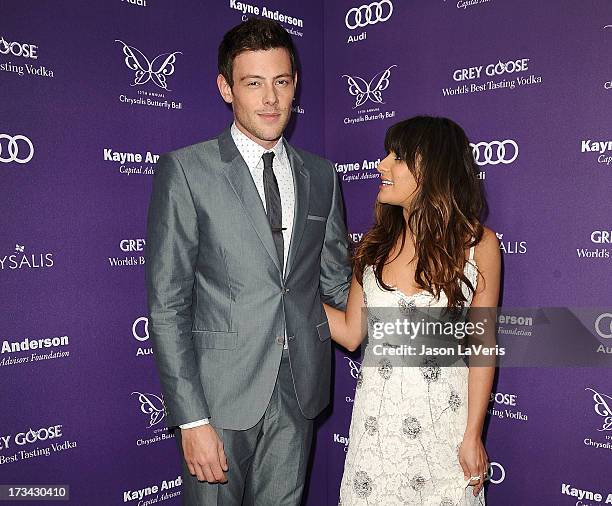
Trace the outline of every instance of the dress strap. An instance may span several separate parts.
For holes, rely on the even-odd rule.
[[[473,262],[474,256],[475,245],[472,245],[474,246],[471,246],[469,253],[469,260]],[[473,237],[472,239],[474,239]]]

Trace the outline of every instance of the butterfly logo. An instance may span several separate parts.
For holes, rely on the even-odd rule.
[[[120,42],[123,46],[123,52],[126,56],[124,61],[127,67],[131,70],[135,72],[134,82],[131,86],[142,85],[151,81],[162,89],[170,91],[167,86],[166,77],[172,75],[175,69],[176,55],[183,53],[181,51],[160,54],[151,61],[139,50],[135,47],[129,45],[118,39],[114,42]]]
[[[15,249],[16,252],[20,252],[23,253],[25,247],[22,245],[16,244]]]
[[[344,358],[348,361],[349,366],[350,374],[353,379],[357,379],[359,375],[361,368],[361,363],[357,361],[345,356]]]
[[[358,76],[343,75],[342,77],[346,78],[349,86],[348,91],[352,96],[356,97],[355,106],[352,108],[357,108],[369,100],[375,103],[384,104],[381,92],[387,89],[390,83],[389,79],[392,69],[398,65],[393,65],[378,73],[368,82]]]
[[[589,388],[584,389],[593,392],[593,400],[595,403],[594,408],[595,412],[599,415],[604,418],[603,424],[601,429],[598,429],[598,431],[607,431],[612,430],[612,409],[610,406],[612,400],[612,396],[607,395],[599,393],[593,389]]]
[[[150,428],[162,421],[166,415],[166,408],[163,399],[156,395],[137,392],[132,392],[132,395],[136,394],[138,395],[138,399],[141,405],[141,411],[145,414],[150,416],[148,428]]]

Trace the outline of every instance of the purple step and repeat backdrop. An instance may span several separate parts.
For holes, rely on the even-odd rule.
[[[69,485],[72,505],[180,504],[181,479],[175,441],[165,424],[164,407],[148,339],[144,282],[145,219],[155,161],[160,153],[215,136],[232,118],[216,91],[216,49],[224,31],[251,15],[278,18],[293,37],[300,55],[300,86],[288,135],[294,144],[332,159],[342,182],[350,235],[357,242],[370,225],[378,183],[375,167],[382,156],[385,129],[395,121],[417,114],[445,115],[461,123],[470,137],[490,206],[487,224],[497,232],[504,257],[503,305],[517,307],[561,306],[610,307],[612,136],[609,120],[612,96],[612,4],[607,0],[571,1],[485,0],[405,0],[309,2],[283,1],[110,0],[96,4],[64,0],[41,2],[0,0],[0,296],[0,484]],[[612,504],[612,373],[602,368],[531,368],[499,370],[489,410],[486,441],[493,473],[486,497],[491,505]],[[336,350],[333,407],[319,420],[305,505],[336,505],[360,356]],[[611,336],[611,313],[602,313],[597,327],[603,342]],[[610,344],[599,351],[612,353]]]

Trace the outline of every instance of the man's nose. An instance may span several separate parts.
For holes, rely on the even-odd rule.
[[[275,105],[278,101],[278,97],[275,89],[273,85],[269,85],[265,87],[265,93],[263,99],[265,105]]]

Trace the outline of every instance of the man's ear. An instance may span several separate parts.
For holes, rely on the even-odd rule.
[[[297,89],[298,77],[297,69],[294,74],[293,83],[294,81],[294,92]]]
[[[232,92],[231,87],[222,74],[217,75],[217,85],[220,93],[223,99],[227,103],[233,103],[233,96]]]

